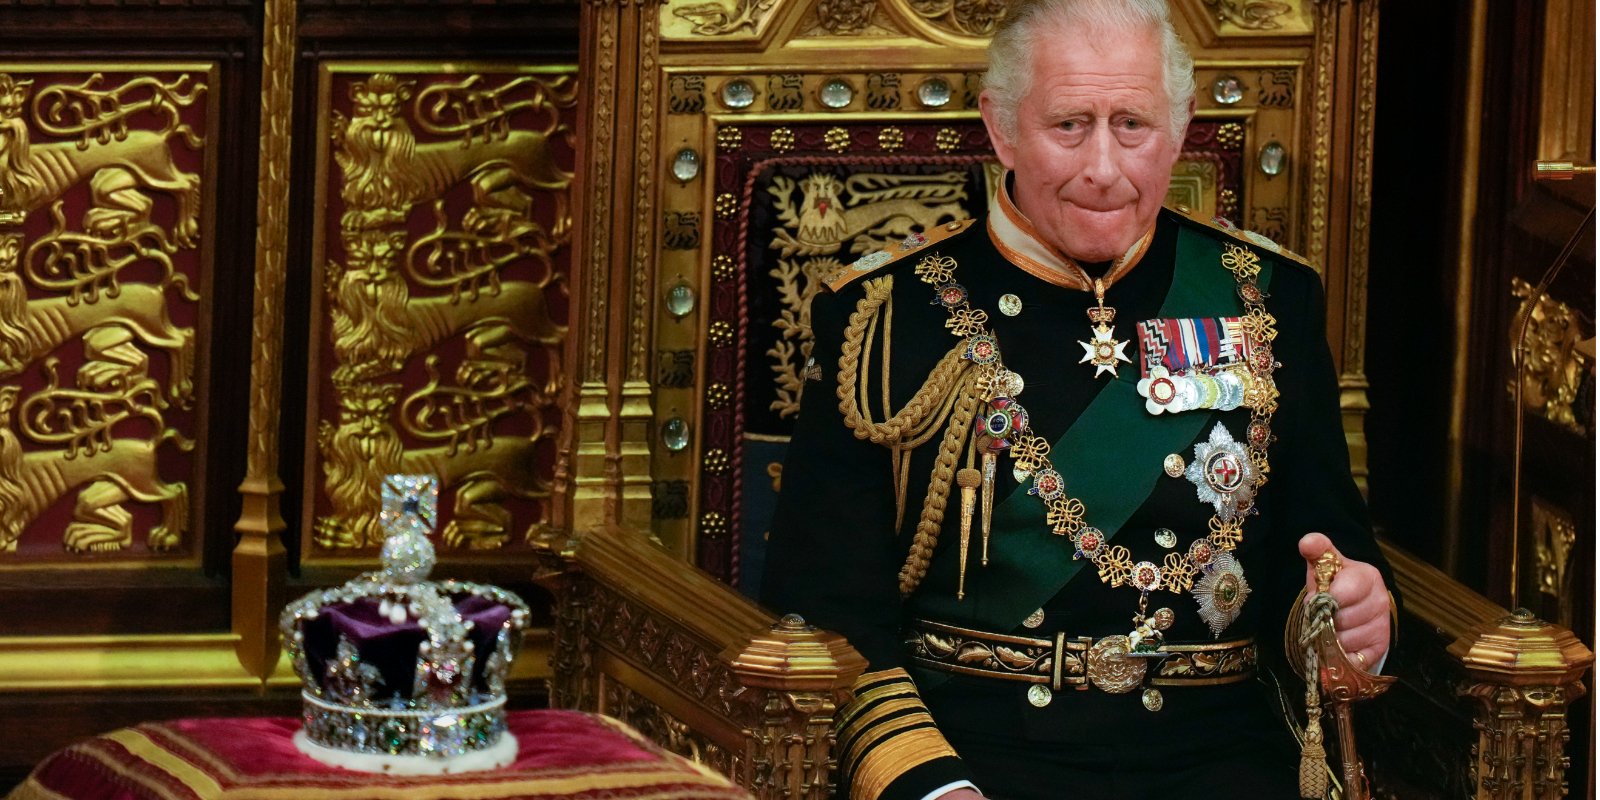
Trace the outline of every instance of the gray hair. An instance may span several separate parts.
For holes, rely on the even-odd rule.
[[[993,96],[999,108],[999,120],[1002,132],[1009,140],[1014,140],[1017,132],[1017,110],[1021,98],[1028,91],[1034,63],[1033,54],[1047,25],[1076,24],[1095,31],[1156,31],[1161,41],[1163,83],[1169,102],[1170,132],[1176,137],[1182,138],[1189,116],[1189,106],[1195,91],[1193,60],[1172,25],[1167,0],[1016,0],[999,26],[988,49],[989,66],[984,78],[984,86]]]

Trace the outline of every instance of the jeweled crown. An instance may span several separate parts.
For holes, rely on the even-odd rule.
[[[362,574],[341,586],[313,592],[286,606],[280,618],[284,644],[302,684],[304,726],[295,741],[302,751],[325,762],[356,769],[405,773],[456,771],[501,766],[516,757],[516,741],[505,732],[506,678],[528,620],[528,608],[518,597],[498,587],[450,580],[427,581],[436,560],[428,537],[437,518],[438,482],[430,475],[389,475],[382,487],[382,523],[385,531],[380,570]]]

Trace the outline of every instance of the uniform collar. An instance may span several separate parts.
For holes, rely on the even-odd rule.
[[[991,240],[1001,254],[1024,271],[1044,281],[1070,289],[1088,291],[1093,288],[1091,279],[1076,261],[1066,256],[1040,238],[1031,221],[1017,208],[1009,195],[1012,173],[1007,169],[990,200],[987,227]],[[1154,236],[1154,225],[1126,253],[1102,279],[1107,287],[1132,269],[1142,258]]]

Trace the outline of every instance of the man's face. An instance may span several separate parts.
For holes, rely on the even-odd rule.
[[[1181,151],[1181,139],[1170,132],[1169,101],[1162,81],[1160,41],[1155,31],[1091,31],[1080,27],[1059,25],[1046,29],[1034,49],[1031,84],[1018,103],[1016,136],[1007,141],[998,123],[1000,110],[986,91],[981,99],[981,110],[1000,161],[1015,173],[1012,198],[1046,243],[1080,261],[1106,261],[1120,256],[1152,227],[1168,189],[1171,171]]]

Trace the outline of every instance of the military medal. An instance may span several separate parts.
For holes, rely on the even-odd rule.
[[[1137,385],[1138,394],[1145,399],[1146,412],[1156,415],[1201,409],[1227,411],[1236,409],[1260,393],[1252,390],[1258,385],[1253,372],[1261,371],[1261,348],[1254,345],[1242,317],[1143,320],[1135,326],[1139,349],[1139,364],[1142,376]],[[1258,297],[1259,290],[1241,296]]]
[[[1096,367],[1095,375],[1096,379],[1108,372],[1115,378],[1117,374],[1118,361],[1131,363],[1131,358],[1125,353],[1128,341],[1114,339],[1112,324],[1116,314],[1115,309],[1104,305],[1105,285],[1098,277],[1093,283],[1097,307],[1086,311],[1092,323],[1090,341],[1078,341],[1086,352],[1079,363],[1090,363]]]
[[[1177,383],[1183,378],[1174,379],[1166,367],[1160,365],[1150,370],[1148,376],[1137,381],[1136,390],[1140,396],[1146,398],[1145,406],[1148,413],[1158,415],[1164,412],[1177,412],[1185,409],[1178,403],[1180,391]]]

